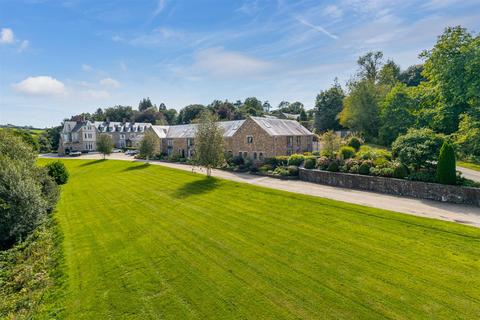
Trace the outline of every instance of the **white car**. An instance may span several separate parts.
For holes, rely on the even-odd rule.
[[[139,151],[137,150],[127,150],[125,153],[125,155],[135,155],[139,153]]]
[[[82,155],[83,154],[79,151],[73,151],[75,152],[70,152],[69,156],[72,157],[77,157]]]

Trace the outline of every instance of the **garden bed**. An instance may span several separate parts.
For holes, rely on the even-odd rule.
[[[388,194],[447,202],[480,206],[480,188],[463,187],[457,186],[400,179],[363,175],[327,171],[315,169],[309,169],[299,168],[299,178],[302,180],[327,185],[354,189],[371,191]]]
[[[284,176],[267,173],[261,172],[250,172],[252,171],[248,172],[253,175],[262,176],[278,179],[283,180],[297,180],[300,178],[297,176]]]

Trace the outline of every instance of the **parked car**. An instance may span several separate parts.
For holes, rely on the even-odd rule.
[[[127,150],[125,153],[125,155],[133,155],[131,156],[136,155],[140,152],[137,150]]]
[[[120,149],[113,149],[113,153],[120,153],[123,151]]]
[[[82,152],[78,151],[72,151],[74,152],[70,152],[69,156],[73,157],[77,157],[82,155]]]

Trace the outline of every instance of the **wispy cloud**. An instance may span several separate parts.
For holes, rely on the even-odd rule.
[[[335,35],[331,33],[321,26],[312,24],[303,18],[301,17],[297,17],[297,21],[298,21],[304,25],[309,27],[315,30],[324,34],[333,39],[338,39],[338,36]]]
[[[152,15],[153,18],[157,17],[164,9],[166,5],[166,0],[158,0],[156,5],[156,9],[154,11]]]
[[[236,12],[239,12],[248,15],[252,15],[256,14],[259,10],[258,0],[247,0],[249,1],[245,1],[240,7],[236,9]]]

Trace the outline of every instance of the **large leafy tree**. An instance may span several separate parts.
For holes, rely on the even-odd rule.
[[[110,121],[115,121],[120,122],[125,120],[128,121],[133,121],[134,119],[134,111],[131,106],[127,106],[117,105],[117,106],[105,108],[104,112],[105,118],[109,120]]]
[[[180,124],[188,124],[192,122],[194,120],[199,117],[199,116],[203,111],[207,109],[204,105],[198,104],[192,104],[194,105],[189,105],[180,110],[180,111],[177,118],[177,123]]]
[[[351,129],[351,130],[365,134],[365,137],[370,140],[376,138],[378,134],[379,122],[379,103],[381,99],[379,90],[373,82],[367,79],[356,82],[350,83],[350,91],[348,97],[345,98],[344,103],[344,107],[340,115],[340,124]]]
[[[399,80],[405,84],[410,87],[413,86],[418,86],[421,82],[426,81],[426,78],[422,75],[423,69],[424,69],[422,64],[416,64],[418,65],[414,65],[410,66],[405,70],[401,72],[399,76]]]
[[[436,127],[446,134],[454,133],[458,128],[460,114],[467,112],[469,108],[479,103],[480,99],[480,78],[477,73],[480,68],[480,35],[475,37],[464,28],[459,26],[446,28],[444,33],[439,37],[434,47],[428,51],[424,51],[421,55],[425,60],[423,74],[429,81],[422,83],[423,89],[436,95],[433,100],[441,103],[427,106],[434,109],[433,119],[440,123],[430,125]]]
[[[379,51],[375,52],[370,52],[358,58],[357,63],[359,66],[359,70],[358,75],[361,79],[365,79],[371,82],[376,82],[378,79],[380,70],[383,64],[383,53]]]
[[[457,149],[462,157],[474,157],[476,161],[480,161],[480,106],[478,106],[473,108],[467,113],[460,115],[459,129],[454,135],[455,142],[458,147]]]
[[[143,98],[139,103],[138,110],[141,112],[154,107],[153,103],[151,102],[150,98]]]
[[[416,101],[413,96],[412,92],[403,83],[399,83],[389,92],[381,106],[380,119],[381,125],[379,131],[379,138],[381,143],[389,146],[398,136],[406,133],[408,129],[415,124],[415,117],[414,113],[416,105]]]
[[[345,96],[344,92],[339,83],[336,80],[334,84],[330,89],[321,92],[317,95],[316,102],[314,110],[314,128],[319,132],[324,132],[328,130],[337,130],[341,128],[339,121],[339,115],[342,110],[343,104],[343,100]]]
[[[400,68],[394,61],[390,60],[388,60],[382,67],[379,72],[378,79],[379,84],[388,86],[392,87],[396,85],[396,84],[399,80],[400,76]]]
[[[209,111],[205,109],[201,114],[195,136],[195,164],[206,167],[207,171],[207,176],[211,176],[211,168],[219,166],[224,162],[224,156],[223,133],[217,122],[218,118]]]
[[[248,97],[250,98],[246,98],[241,108],[242,112],[247,115],[256,116],[260,116],[264,114],[263,106],[262,102],[255,97]]]

